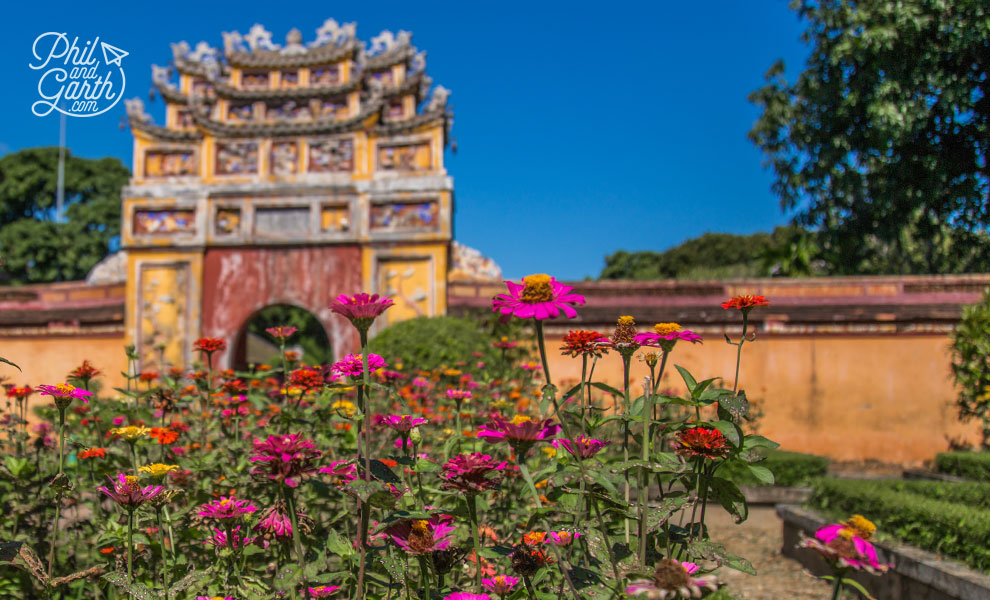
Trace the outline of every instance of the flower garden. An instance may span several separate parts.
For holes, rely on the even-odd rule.
[[[728,511],[738,522],[747,518],[747,502],[734,480],[773,483],[775,474],[763,463],[777,443],[748,431],[744,418],[750,406],[737,378],[745,346],[756,338],[747,328],[749,312],[770,304],[762,295],[731,298],[721,308],[738,314],[743,334],[723,341],[736,346],[736,373],[693,374],[676,363],[677,345],[703,342],[700,336],[671,322],[640,330],[631,317],[618,315],[614,332],[571,331],[558,349],[546,345],[544,320],[575,317],[585,299],[547,275],[531,275],[493,299],[492,355],[465,355],[456,363],[426,370],[368,350],[370,328],[392,302],[374,295],[339,296],[329,308],[357,328],[363,350],[328,365],[307,365],[285,347],[297,332],[290,326],[267,330],[281,350],[277,362],[240,372],[217,369],[213,360],[227,341],[205,337],[194,344],[200,360],[191,372],[174,367],[128,374],[128,387],[109,393],[95,385],[100,370],[86,361],[61,382],[8,388],[0,498],[3,538],[0,548],[0,598],[260,599],[283,598],[506,600],[732,597],[719,580],[720,569],[755,572],[745,557],[732,555],[707,532],[706,519],[714,510]],[[822,530],[802,544],[824,556],[834,568],[833,596],[859,584],[844,575],[851,570],[885,571],[869,540],[876,526],[858,514]],[[556,387],[546,358],[551,351],[581,362],[582,381],[567,390]],[[600,361],[622,361],[625,383],[620,390],[593,379]],[[664,373],[672,368],[681,378],[688,393],[677,397],[657,388]],[[846,516],[867,506],[883,512],[884,499],[841,504]]]

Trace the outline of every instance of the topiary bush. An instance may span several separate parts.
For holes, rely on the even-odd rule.
[[[452,367],[462,365],[467,361],[495,364],[500,356],[492,346],[492,337],[480,328],[476,321],[450,316],[419,317],[393,324],[382,330],[369,341],[369,351],[381,355],[391,366],[400,363],[422,370],[428,370],[444,366]]]
[[[990,537],[990,512],[984,508],[922,496],[910,491],[910,486],[899,489],[889,481],[853,480],[822,478],[814,482],[814,491],[807,505],[821,510],[836,520],[860,513],[875,522],[881,532],[909,544],[956,559],[984,572],[990,572],[990,547],[985,543]]]
[[[768,468],[774,475],[774,485],[781,486],[790,486],[809,485],[815,478],[826,476],[829,459],[824,457],[808,454],[778,450],[769,450],[765,460],[756,464]],[[738,485],[754,486],[766,484],[758,480],[744,464],[729,461],[719,472],[719,476],[729,479]]]
[[[990,482],[990,452],[949,452],[936,454],[935,467],[938,472],[974,480]]]
[[[981,422],[982,444],[983,449],[990,449],[990,371],[987,367],[990,362],[990,338],[987,334],[990,329],[990,288],[987,289],[979,303],[964,307],[962,317],[952,334],[952,368],[958,391],[956,402],[960,418],[965,422],[975,419]]]

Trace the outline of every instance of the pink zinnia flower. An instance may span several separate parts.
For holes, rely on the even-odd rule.
[[[548,532],[544,542],[563,547],[569,546],[575,540],[582,536],[582,534],[578,532],[560,531],[553,531]]]
[[[394,304],[391,299],[382,297],[380,298],[378,294],[370,295],[366,293],[360,293],[352,296],[341,295],[330,303],[329,307],[332,311],[349,319],[355,327],[362,331],[366,331],[377,317]]]
[[[424,554],[447,548],[451,542],[450,536],[455,528],[452,524],[453,518],[447,515],[436,515],[428,519],[405,519],[394,524],[385,529],[385,533],[391,538],[394,543],[411,554]]]
[[[681,340],[694,343],[701,343],[701,336],[689,330],[681,329],[680,325],[676,323],[658,323],[654,325],[654,332],[650,332],[636,333],[633,338],[634,343],[643,346],[658,347],[668,350],[673,347],[676,342]]]
[[[363,373],[363,358],[361,354],[348,354],[341,360],[332,365],[333,372],[338,375],[345,375],[355,377],[360,377]],[[376,354],[368,353],[368,366],[370,371],[386,367],[387,365],[383,358]]]
[[[482,586],[489,591],[501,595],[509,594],[518,583],[520,578],[506,575],[499,575],[492,578],[488,578],[482,579]]]
[[[454,592],[444,597],[444,600],[492,600],[488,594],[477,594],[465,592]]]
[[[455,389],[450,389],[446,391],[447,398],[453,400],[459,404],[465,400],[469,400],[472,398],[472,394],[469,390]]]
[[[356,479],[356,473],[357,469],[355,465],[345,460],[332,461],[329,466],[323,467],[319,469],[319,473],[326,473],[332,475],[338,485],[345,484]]]
[[[108,496],[119,505],[129,510],[133,510],[161,493],[164,488],[159,485],[150,485],[141,487],[136,476],[130,476],[120,473],[115,477],[107,476],[111,483],[111,487],[102,486],[97,489]]]
[[[594,439],[579,435],[577,439],[572,440],[561,438],[553,440],[552,445],[558,448],[563,448],[572,455],[577,458],[584,459],[590,458],[612,442]]]
[[[501,482],[502,478],[498,476],[497,471],[503,470],[507,463],[497,461],[488,455],[477,453],[459,455],[452,458],[443,465],[443,477],[445,481],[441,487],[445,489],[456,489],[466,494],[474,494],[496,488]]]
[[[478,428],[477,436],[482,437],[494,442],[506,441],[511,445],[522,445],[526,446],[539,441],[548,441],[560,431],[560,426],[552,423],[552,418],[541,421],[527,420],[517,423],[506,420],[499,416],[494,416],[489,423]]]
[[[292,538],[292,534],[291,517],[274,506],[266,510],[258,524],[253,527],[253,531],[268,535],[265,537],[270,537],[279,540],[288,540]]]
[[[558,317],[562,310],[567,318],[577,318],[577,313],[572,306],[585,304],[585,297],[572,293],[573,288],[559,283],[553,277],[543,274],[535,274],[523,278],[522,283],[505,281],[510,294],[497,294],[492,301],[493,310],[505,316],[515,316],[521,318],[542,320]]]
[[[298,331],[298,328],[291,326],[286,326],[279,326],[267,328],[266,332],[273,337],[281,340],[289,337]]]
[[[241,536],[239,525],[231,529],[231,535],[229,540],[226,532],[218,528],[214,528],[214,532],[210,539],[204,542],[221,548],[241,548],[254,542],[254,538],[245,538]]]
[[[655,567],[653,579],[640,579],[633,581],[626,588],[626,594],[630,596],[645,596],[649,599],[701,598],[704,590],[714,591],[718,589],[717,578],[713,575],[694,577],[699,568],[696,564],[689,562],[682,562],[669,558],[660,560]]]
[[[340,589],[340,586],[330,586],[320,585],[322,586],[312,587],[308,588],[308,592],[311,598],[321,598],[329,596],[335,592],[336,590]]]
[[[266,441],[254,440],[254,455],[250,458],[251,462],[266,463],[253,471],[252,475],[264,477],[279,483],[284,483],[290,487],[297,487],[300,478],[314,472],[317,467],[312,464],[322,453],[314,447],[313,441],[301,439],[301,433],[288,435],[270,436]]]
[[[379,426],[386,426],[401,434],[406,434],[416,427],[428,421],[423,418],[406,415],[377,415],[374,419],[374,423]]]
[[[829,525],[816,531],[814,539],[807,539],[802,542],[801,546],[816,550],[832,564],[878,574],[886,571],[893,565],[879,562],[874,545],[868,541],[876,528],[874,524],[860,515],[856,515],[840,524]]]
[[[43,395],[51,396],[59,408],[63,409],[69,405],[73,399],[79,399],[88,403],[88,398],[92,393],[67,383],[61,383],[53,385],[40,385],[35,389]]]
[[[247,500],[237,500],[232,497],[221,497],[220,499],[206,504],[201,505],[201,511],[197,513],[200,517],[214,519],[237,518],[256,511],[257,507],[253,505]]]

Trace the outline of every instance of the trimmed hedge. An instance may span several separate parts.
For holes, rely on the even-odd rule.
[[[766,459],[756,464],[766,467],[774,474],[776,486],[790,486],[809,485],[812,480],[826,475],[829,459],[820,456],[779,450],[771,450],[767,452]],[[754,477],[744,465],[730,462],[719,469],[718,475],[732,481],[738,485],[754,486],[765,485]]]
[[[491,337],[479,328],[478,321],[448,316],[418,317],[393,324],[385,328],[369,341],[369,352],[381,355],[391,367],[399,360],[407,370],[429,370],[441,367],[452,367],[479,362],[493,363],[500,357],[491,345]]]
[[[898,492],[914,494],[937,500],[990,509],[990,483],[976,482],[949,482],[922,480],[885,480],[875,482],[878,488],[887,489]]]
[[[947,452],[937,454],[935,458],[935,467],[938,472],[980,481],[990,482],[990,452]]]
[[[909,544],[956,559],[976,569],[990,573],[990,547],[986,542],[990,537],[990,512],[983,508],[921,496],[906,489],[898,489],[888,481],[848,480],[823,478],[815,482],[814,491],[808,503],[809,507],[819,509],[837,520],[859,513],[875,522],[881,533]]]

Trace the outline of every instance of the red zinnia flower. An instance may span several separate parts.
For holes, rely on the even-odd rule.
[[[679,446],[675,451],[679,454],[685,456],[702,456],[708,458],[724,458],[731,449],[728,441],[718,429],[703,427],[695,427],[683,431],[678,434],[677,439]]]
[[[591,356],[600,357],[607,353],[608,348],[596,342],[605,335],[597,331],[579,330],[571,330],[562,340],[563,344],[560,348],[562,355],[568,355],[573,358],[579,356]]]
[[[226,350],[226,342],[217,338],[200,338],[194,342],[194,350],[200,351],[210,355],[215,352]]]
[[[742,295],[733,297],[721,305],[723,309],[729,309],[734,308],[745,311],[751,310],[752,308],[770,306],[769,302],[764,296],[760,295],[755,296],[751,295]]]
[[[76,379],[89,382],[87,381],[102,373],[92,365],[88,360],[84,360],[80,366],[72,370],[69,375],[69,379]]]
[[[159,445],[169,445],[173,443],[178,439],[179,435],[178,433],[167,428],[155,427],[150,430],[149,436],[158,440]]]
[[[323,374],[319,370],[307,367],[304,367],[294,370],[290,374],[290,384],[307,389],[321,388],[324,384],[324,379]]]
[[[85,450],[78,453],[77,456],[79,459],[102,458],[106,458],[106,452],[105,448],[91,448],[86,450]]]
[[[159,373],[154,371],[147,371],[139,374],[139,379],[140,381],[149,383],[159,379]]]

